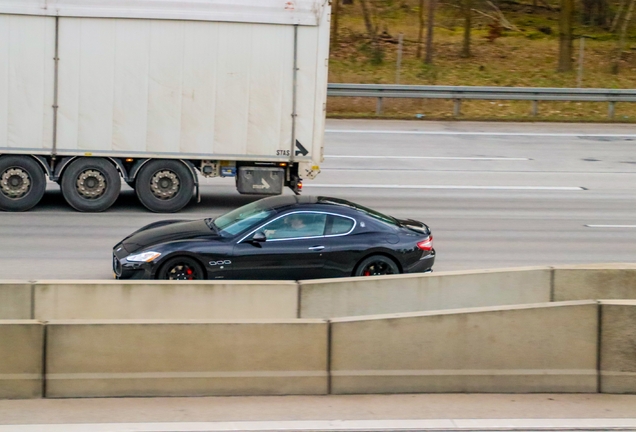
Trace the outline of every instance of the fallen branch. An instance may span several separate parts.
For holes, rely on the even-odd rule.
[[[472,9],[472,11],[477,13],[494,21],[499,21],[500,24],[504,29],[514,31],[520,31],[520,29],[510,23],[506,20],[500,16],[497,16],[491,15],[477,9]]]
[[[494,9],[500,22],[501,26],[507,29],[515,31],[520,32],[521,30],[513,24],[508,21],[505,17],[501,10],[493,3],[490,0],[486,3]]]
[[[546,0],[540,0],[540,1],[545,7],[551,11],[555,11],[555,9],[549,4],[548,4]]]

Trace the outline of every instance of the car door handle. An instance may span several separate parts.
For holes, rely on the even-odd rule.
[[[314,247],[310,247],[307,249],[314,251],[319,251],[324,249],[326,247],[324,246],[312,246]]]

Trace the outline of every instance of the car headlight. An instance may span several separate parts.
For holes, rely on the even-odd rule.
[[[154,260],[162,254],[157,252],[151,251],[147,252],[145,252],[138,254],[129,256],[125,259],[130,262],[150,262]]]

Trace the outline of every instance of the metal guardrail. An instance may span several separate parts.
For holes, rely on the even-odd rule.
[[[498,87],[444,86],[389,85],[373,84],[332,84],[328,84],[328,96],[341,97],[377,97],[376,114],[381,116],[383,99],[390,98],[450,99],[454,101],[454,115],[459,116],[461,112],[461,101],[466,100],[524,100],[533,102],[531,112],[535,117],[538,113],[538,101],[608,102],[608,115],[611,120],[615,115],[615,104],[619,102],[636,102],[636,90],[628,89],[569,88]]]

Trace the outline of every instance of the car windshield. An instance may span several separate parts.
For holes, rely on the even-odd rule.
[[[275,213],[275,211],[263,205],[263,203],[257,201],[241,207],[223,215],[213,220],[207,220],[208,225],[216,229],[220,235],[228,237],[233,236],[253,227]]]

